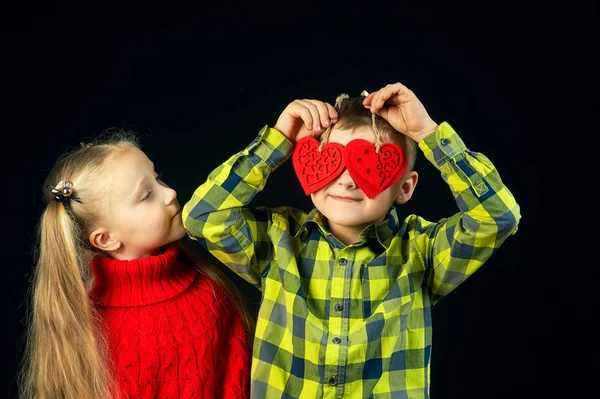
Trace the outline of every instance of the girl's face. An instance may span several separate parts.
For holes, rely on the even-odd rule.
[[[118,254],[112,253],[117,259],[137,259],[153,255],[161,247],[184,237],[185,233],[181,217],[181,209],[177,199],[177,193],[160,180],[154,169],[154,165],[146,155],[139,149],[132,146],[119,151],[110,159],[107,167],[106,188],[106,216],[107,228],[110,238],[119,241]]]

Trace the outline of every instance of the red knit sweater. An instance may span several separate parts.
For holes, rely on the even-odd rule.
[[[238,312],[225,292],[212,280],[189,265],[177,261],[179,248],[177,243],[172,243],[163,254],[137,260],[121,261],[100,257],[93,258],[92,265],[96,283],[89,294],[97,307],[108,340],[109,350],[122,398],[247,398],[249,394],[250,352],[243,323]]]

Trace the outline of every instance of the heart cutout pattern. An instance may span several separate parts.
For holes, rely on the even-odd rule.
[[[402,150],[398,145],[390,143],[385,143],[381,145],[378,152],[375,151],[375,146],[369,141],[362,139],[356,139],[351,141],[346,145],[344,156],[345,165],[353,179],[361,189],[369,198],[373,198],[388,188],[400,178],[406,170],[407,162]]]
[[[311,136],[305,136],[296,143],[292,157],[293,166],[306,195],[310,194],[325,186],[337,178],[344,171],[344,147],[338,143],[328,143],[323,146],[320,153],[318,149],[320,144],[318,140]]]

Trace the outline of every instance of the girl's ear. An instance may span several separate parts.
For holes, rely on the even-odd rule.
[[[96,229],[90,233],[89,237],[89,241],[92,246],[104,252],[112,252],[118,250],[121,246],[121,242],[111,235],[107,230],[103,229]]]

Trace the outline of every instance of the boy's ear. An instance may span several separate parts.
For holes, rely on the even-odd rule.
[[[110,252],[118,250],[121,246],[121,242],[111,235],[107,230],[103,229],[96,229],[91,232],[89,236],[89,241],[92,246],[104,252]]]
[[[418,173],[415,171],[410,171],[402,178],[402,182],[397,195],[395,202],[398,204],[403,204],[407,202],[411,198],[418,181]]]

